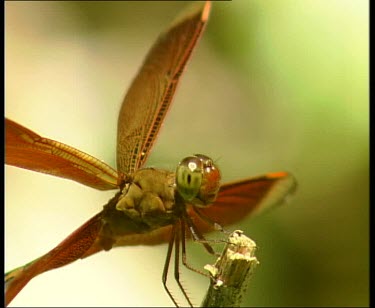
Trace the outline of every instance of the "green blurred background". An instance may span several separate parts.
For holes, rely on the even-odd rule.
[[[259,306],[369,306],[369,280],[369,143],[369,73],[369,34],[368,1],[350,0],[239,0],[230,2],[215,2],[207,28],[178,88],[174,103],[147,165],[173,169],[181,158],[192,153],[204,153],[218,160],[225,182],[273,171],[288,170],[296,176],[300,187],[291,203],[261,216],[244,220],[233,228],[243,229],[260,246],[257,254],[260,264],[249,286],[244,305]],[[145,54],[157,36],[188,3],[181,2],[5,2],[5,115],[43,135],[74,146],[115,166],[116,121],[121,101]],[[13,302],[13,306],[167,306],[171,304],[160,282],[167,245],[154,247],[127,247],[96,255],[63,268],[43,274],[29,283]],[[114,192],[99,192],[74,182],[6,166],[5,187],[5,268],[9,270],[40,256],[101,209]],[[200,304],[208,284],[207,278],[183,270],[183,281],[195,304]],[[199,267],[213,261],[197,243],[188,246],[190,262]],[[172,289],[177,293],[171,276]]]

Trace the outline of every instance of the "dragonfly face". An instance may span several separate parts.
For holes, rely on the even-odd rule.
[[[211,5],[209,1],[195,3],[193,7],[180,16],[165,32],[160,35],[148,54],[140,70],[133,81],[123,101],[118,120],[117,137],[117,170],[111,167],[95,157],[60,142],[43,137],[31,130],[9,119],[5,119],[6,142],[5,157],[6,164],[69,179],[90,187],[101,190],[119,189],[118,193],[104,206],[103,210],[87,221],[52,250],[35,260],[5,274],[5,290],[6,306],[20,292],[32,278],[47,271],[64,266],[78,259],[90,256],[100,251],[122,246],[170,243],[162,277],[164,285],[173,302],[178,305],[166,286],[168,267],[173,247],[177,258],[180,252],[180,243],[184,254],[185,238],[203,239],[203,234],[214,230],[217,225],[224,226],[232,224],[257,211],[282,203],[296,189],[296,183],[292,175],[286,172],[269,173],[265,175],[220,185],[221,174],[218,168],[210,158],[201,154],[190,156],[181,161],[175,172],[144,167],[165,116],[169,110],[176,87],[187,62],[207,22]],[[182,288],[186,301],[191,305],[189,298]],[[214,252],[209,246],[204,245],[210,253]]]
[[[176,185],[179,193],[185,201],[188,201],[198,206],[204,207],[214,202],[220,187],[220,180],[221,178],[219,169],[214,163],[212,159],[204,155],[198,154],[197,155],[185,158],[179,164],[176,171]]]

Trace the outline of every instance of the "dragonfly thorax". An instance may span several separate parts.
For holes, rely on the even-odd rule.
[[[170,224],[177,219],[178,214],[175,205],[175,173],[160,169],[148,168],[144,168],[136,171],[131,177],[131,181],[124,186],[122,193],[116,205],[116,209],[123,212],[129,217],[136,221],[139,221],[149,226],[150,229],[155,229]]]

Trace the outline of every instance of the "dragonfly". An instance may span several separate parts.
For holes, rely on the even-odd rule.
[[[9,304],[31,279],[47,271],[65,266],[77,260],[86,258],[96,253],[124,246],[169,244],[162,276],[162,283],[172,302],[179,305],[167,286],[169,266],[174,252],[175,262],[180,262],[188,268],[197,271],[186,262],[186,240],[193,240],[201,243],[209,253],[215,254],[214,248],[205,239],[205,234],[225,227],[263,210],[283,203],[296,189],[297,184],[293,175],[287,172],[275,172],[222,184],[220,169],[214,160],[203,154],[190,155],[180,161],[174,171],[147,167],[146,162],[172,101],[177,86],[188,61],[207,24],[212,4],[208,1],[194,3],[180,15],[157,39],[148,53],[139,71],[133,80],[124,99],[118,116],[117,137],[117,169],[90,155],[58,141],[44,137],[12,120],[5,117],[5,164],[71,180],[98,190],[116,190],[114,196],[105,204],[100,212],[89,219],[54,248],[40,257],[5,274],[5,305]],[[175,266],[174,277],[189,305],[193,306],[179,280],[179,267]]]

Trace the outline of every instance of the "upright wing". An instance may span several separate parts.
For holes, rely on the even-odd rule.
[[[159,131],[161,125],[171,103],[177,85],[186,63],[200,36],[208,19],[210,8],[210,2],[197,2],[174,22],[168,30],[160,36],[149,52],[140,70],[130,86],[122,105],[118,120],[117,145],[117,168],[119,173],[127,174],[133,172],[144,164]]]
[[[101,190],[117,189],[117,172],[105,163],[87,154],[67,145],[50,139],[44,138],[15,122],[6,118],[5,121],[5,163],[14,166],[65,178],[76,181],[82,184]]]

